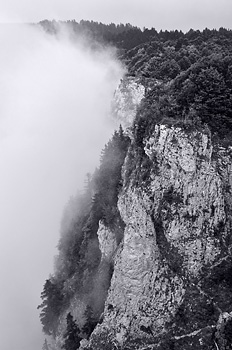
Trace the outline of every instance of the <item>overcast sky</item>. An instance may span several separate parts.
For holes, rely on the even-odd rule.
[[[37,22],[44,19],[62,19],[60,20],[74,19],[78,20],[85,19],[99,21],[106,23],[130,23],[142,27],[154,27],[157,29],[181,29],[185,31],[191,28],[196,29],[225,27],[226,28],[232,28],[231,20],[232,10],[232,0],[86,0],[82,1],[74,0],[35,0],[31,1],[25,0],[0,0],[0,21],[4,22],[9,21]]]
[[[114,59],[111,51],[91,52],[83,42],[73,43],[64,34],[58,39],[44,33],[40,28],[27,25],[5,25],[0,27],[0,195],[0,274],[1,278],[0,299],[0,350],[41,350],[43,337],[36,307],[41,303],[40,296],[45,281],[53,271],[53,257],[57,253],[55,248],[59,239],[59,232],[63,209],[69,198],[82,188],[86,173],[93,172],[98,164],[101,150],[112,135],[115,125],[109,117],[110,106],[114,92],[123,74],[123,70],[119,62]]]

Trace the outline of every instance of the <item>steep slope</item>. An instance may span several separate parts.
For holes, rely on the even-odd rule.
[[[69,333],[79,337],[72,345],[83,350],[142,349],[164,350],[213,349],[225,350],[232,348],[232,257],[231,253],[232,130],[232,46],[229,40],[231,33],[222,29],[216,32],[210,31],[182,33],[161,32],[133,49],[125,52],[122,58],[127,65],[129,74],[123,79],[115,94],[112,112],[127,130],[119,130],[103,151],[100,167],[93,176],[89,177],[84,198],[75,199],[70,210],[74,215],[69,219],[60,242],[56,271],[42,294],[42,321],[45,333],[51,335],[54,349],[59,350],[64,347]],[[76,326],[70,331],[70,313]]]
[[[161,43],[156,40],[133,49],[125,55],[131,73],[145,85],[145,98],[141,102],[130,135],[132,140],[123,168],[123,187],[119,195],[118,206],[121,217],[125,223],[124,238],[115,253],[113,274],[105,306],[103,323],[96,327],[86,348],[91,349],[207,349],[215,348],[224,349],[231,347],[232,318],[231,275],[231,132],[232,111],[231,106],[231,45],[224,47],[225,41],[209,37],[205,41],[202,37],[192,43],[185,41],[175,47],[168,41]]]
[[[121,216],[126,224],[123,240],[116,254],[111,285],[105,307],[103,323],[97,327],[93,334],[88,349],[186,349],[213,349],[215,342],[222,349],[226,349],[225,344],[230,344],[230,339],[232,312],[232,296],[231,215],[231,184],[232,178],[231,151],[222,148],[214,150],[208,132],[196,131],[189,133],[182,129],[161,125],[156,127],[154,133],[145,140],[144,150],[153,163],[149,170],[149,182],[144,189],[133,185],[133,178],[122,190],[118,204]]]

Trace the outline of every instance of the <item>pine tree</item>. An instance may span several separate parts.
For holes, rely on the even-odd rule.
[[[37,309],[41,309],[40,318],[43,328],[44,333],[50,335],[54,333],[56,328],[56,324],[60,313],[62,308],[63,299],[62,288],[61,284],[56,282],[56,281],[51,278],[52,279],[47,279],[44,285],[44,288],[41,294],[41,299],[43,300],[42,304],[37,307]]]
[[[84,333],[89,337],[93,331],[97,323],[97,322],[94,316],[92,307],[89,305],[87,305],[84,315],[86,319],[86,322],[82,329],[83,334]]]
[[[98,212],[100,217],[107,226],[113,226],[116,219],[119,216],[117,206],[118,193],[120,188],[121,182],[121,171],[122,167],[129,144],[129,138],[125,135],[120,124],[119,131],[115,131],[111,139],[107,144],[103,150],[101,156],[100,162],[100,166],[99,171],[95,173],[94,180],[95,186],[94,209]]]
[[[77,325],[75,321],[73,319],[73,315],[72,317],[71,313],[68,313],[66,318],[67,322],[67,326],[66,331],[64,335],[65,340],[63,345],[62,348],[66,350],[75,350],[79,348],[81,338],[80,335],[80,330]]]
[[[45,339],[42,349],[43,350],[49,350],[49,348],[47,340]]]

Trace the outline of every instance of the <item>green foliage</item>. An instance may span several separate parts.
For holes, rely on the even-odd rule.
[[[80,336],[80,330],[77,325],[75,321],[74,322],[73,317],[69,312],[67,316],[66,318],[67,322],[67,326],[66,331],[64,335],[64,343],[62,347],[62,349],[69,350],[75,350],[79,348],[80,344],[80,340],[82,339]]]

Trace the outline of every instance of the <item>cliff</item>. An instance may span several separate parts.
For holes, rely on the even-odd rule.
[[[115,92],[113,101],[112,102],[112,117],[120,122],[124,129],[127,129],[132,126],[138,107],[145,95],[145,87],[141,82],[139,78],[129,77],[129,76],[122,79],[118,87]]]
[[[71,213],[75,213],[63,232],[59,245],[59,254],[56,261],[56,271],[44,287],[41,319],[45,333],[51,336],[54,349],[109,350],[189,350],[232,349],[232,238],[231,234],[232,190],[232,57],[232,48],[222,31],[212,36],[203,31],[197,38],[194,33],[168,40],[160,37],[125,52],[124,57],[129,73],[121,82],[116,92],[112,107],[113,116],[117,118],[126,130],[119,129],[103,150],[99,169],[89,178],[85,194],[80,198],[76,198],[69,208]]]
[[[65,281],[65,290],[72,290],[72,296],[68,305],[60,315],[55,336],[52,341],[54,349],[61,349],[66,328],[66,316],[70,311],[80,328],[85,325],[86,317],[85,311],[87,305],[92,304],[95,315],[94,329],[90,337],[81,341],[80,349],[92,350],[131,349],[153,349],[157,350],[174,349],[184,350],[191,349],[228,349],[232,339],[232,288],[231,221],[232,203],[231,199],[232,169],[232,149],[223,147],[213,141],[208,127],[189,125],[176,126],[157,124],[141,137],[140,128],[133,127],[133,120],[136,114],[135,100],[138,108],[143,90],[139,84],[131,79],[127,86],[121,84],[116,94],[119,116],[126,116],[125,101],[130,111],[130,132],[131,142],[121,172],[121,184],[116,203],[122,225],[107,225],[102,218],[98,220],[94,241],[90,241],[96,248],[89,253],[97,256],[99,260],[93,274],[84,281],[88,286],[86,295],[75,286],[76,275]],[[128,94],[132,103],[132,109],[128,106]],[[138,100],[138,89],[140,96]]]
[[[147,173],[149,180],[145,188],[137,187],[132,184],[132,180],[124,186],[119,196],[118,207],[125,225],[124,238],[116,250],[113,239],[111,249],[115,251],[113,275],[105,306],[103,323],[97,326],[92,335],[87,349],[208,349],[227,349],[231,342],[232,322],[232,268],[231,245],[231,186],[232,180],[231,151],[221,148],[215,150],[209,133],[196,130],[190,133],[181,128],[169,127],[162,125],[157,125],[153,133],[144,142],[144,149],[152,164]],[[126,161],[124,167],[128,166]]]

